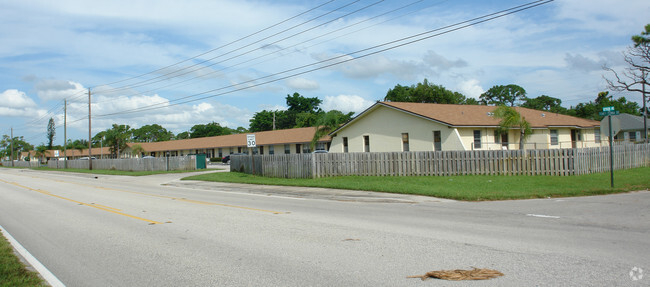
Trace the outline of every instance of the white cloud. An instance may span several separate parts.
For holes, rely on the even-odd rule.
[[[321,106],[325,111],[338,110],[345,113],[349,112],[353,112],[358,113],[366,109],[371,106],[374,102],[365,99],[359,96],[355,95],[339,95],[337,96],[326,96]]]
[[[23,92],[15,89],[10,89],[0,93],[0,116],[9,117],[21,117],[29,119],[37,119],[45,116],[46,111],[38,108],[37,104]]]
[[[465,96],[477,99],[479,98],[481,94],[485,92],[485,90],[480,86],[479,81],[475,79],[470,79],[472,80],[467,80],[460,83],[459,82],[458,88],[459,92],[465,95]]]
[[[86,89],[79,83],[74,82],[70,81],[50,79],[42,79],[37,81],[34,87],[39,98],[46,101],[49,100],[55,100],[70,99],[86,93]]]
[[[433,51],[428,51],[426,55],[424,56],[423,61],[430,66],[440,71],[445,71],[449,70],[453,68],[462,68],[468,66],[467,62],[461,59],[458,59],[454,61],[448,59],[440,55]]]
[[[288,86],[289,87],[293,89],[304,90],[316,90],[320,88],[318,82],[311,80],[310,80],[303,78],[291,78],[286,81]]]
[[[10,89],[0,93],[0,107],[21,109],[22,108],[30,108],[36,106],[35,102],[30,98],[23,92],[15,89]]]

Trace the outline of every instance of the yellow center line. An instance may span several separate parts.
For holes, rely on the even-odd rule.
[[[286,212],[268,210],[234,205],[203,201],[195,200],[188,199],[169,196],[159,195],[141,192],[132,191],[116,189],[107,187],[96,186],[87,184],[69,182],[67,183],[78,185],[94,188],[121,192],[141,195],[160,198],[175,200],[180,201],[197,204],[204,205],[210,205],[241,209],[262,212],[276,214],[285,214]]]
[[[10,184],[29,190],[41,193],[42,194],[50,196],[72,202],[82,205],[94,208],[116,214],[143,221],[147,222],[151,224],[164,224],[161,222],[155,221],[128,214],[121,212],[117,208],[113,208],[96,204],[90,204],[79,201],[61,196],[52,193],[47,191],[31,188],[14,182],[10,182],[6,181],[0,179],[0,181],[5,183]]]

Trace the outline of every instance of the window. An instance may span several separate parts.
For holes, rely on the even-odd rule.
[[[402,143],[404,153],[409,151],[409,134],[407,133],[402,133]]]
[[[550,130],[550,138],[551,144],[552,146],[557,145],[558,145],[558,130]]]
[[[364,152],[370,152],[370,145],[369,136],[363,136],[364,142]]]
[[[474,137],[473,146],[474,149],[481,149],[481,131],[479,130],[474,130],[473,133]]]
[[[290,144],[285,144],[284,147],[284,153],[286,154],[290,154]]]
[[[433,135],[434,149],[436,151],[440,151],[442,150],[441,145],[441,131],[433,131]]]
[[[270,146],[269,147],[269,155],[274,155],[274,146],[272,145]]]
[[[303,147],[303,153],[308,153],[312,152],[310,150],[310,145],[308,144],[304,144],[302,145]]]
[[[217,156],[221,158],[223,157],[223,153],[222,148],[219,148],[218,151],[219,155]]]
[[[600,129],[594,129],[595,141],[595,143],[601,143],[601,136]]]
[[[300,154],[301,152],[301,144],[296,144],[296,146],[295,150],[296,154]]]
[[[636,132],[629,132],[629,141],[631,142],[635,142],[636,140]]]
[[[259,147],[260,155],[264,155],[264,147],[262,146]]]
[[[348,153],[348,137],[343,137],[343,151],[344,153]]]
[[[494,132],[494,142],[497,143],[501,143],[501,138],[500,134],[496,129]]]
[[[318,142],[320,143],[317,143],[316,148],[316,150],[326,150],[326,144],[322,142]]]

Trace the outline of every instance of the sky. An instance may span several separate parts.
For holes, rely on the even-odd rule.
[[[426,78],[429,82],[474,98],[496,85],[518,84],[526,90],[529,98],[544,95],[559,98],[565,108],[594,100],[599,92],[608,90],[604,78],[612,76],[601,68],[606,65],[620,71],[625,67],[621,54],[631,45],[631,36],[639,34],[650,21],[650,3],[646,0],[559,0],[480,23],[474,19],[533,1],[347,0],[267,1],[227,0],[32,1],[0,0],[0,135],[22,136],[33,145],[47,143],[47,125],[50,118],[54,118],[56,129],[55,145],[64,143],[64,113],[67,120],[67,139],[88,139],[88,93],[90,89],[92,134],[108,129],[114,124],[125,124],[135,128],[151,124],[158,124],[177,134],[199,124],[214,122],[233,128],[249,126],[249,120],[260,110],[286,110],[285,96],[296,92],[306,97],[319,97],[323,109],[359,113],[385,96],[387,91],[397,85],[414,85]],[[609,92],[614,96],[642,103],[639,93]]]

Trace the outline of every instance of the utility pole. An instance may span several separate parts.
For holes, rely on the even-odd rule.
[[[67,99],[64,99],[64,169],[67,169]]]
[[[647,145],[648,141],[648,134],[647,117],[648,117],[646,105],[647,100],[646,99],[646,92],[645,88],[646,82],[646,72],[644,69],[642,72],[643,83],[642,84],[643,105],[643,118],[644,128],[643,133],[644,137],[644,141]]]
[[[14,167],[14,143],[13,130],[13,126],[11,129],[11,157],[12,167]]]
[[[92,170],[92,156],[91,149],[92,145],[91,130],[91,92],[89,87],[88,90],[88,108],[89,114],[88,118],[89,122],[88,139],[88,150],[89,170]]]

